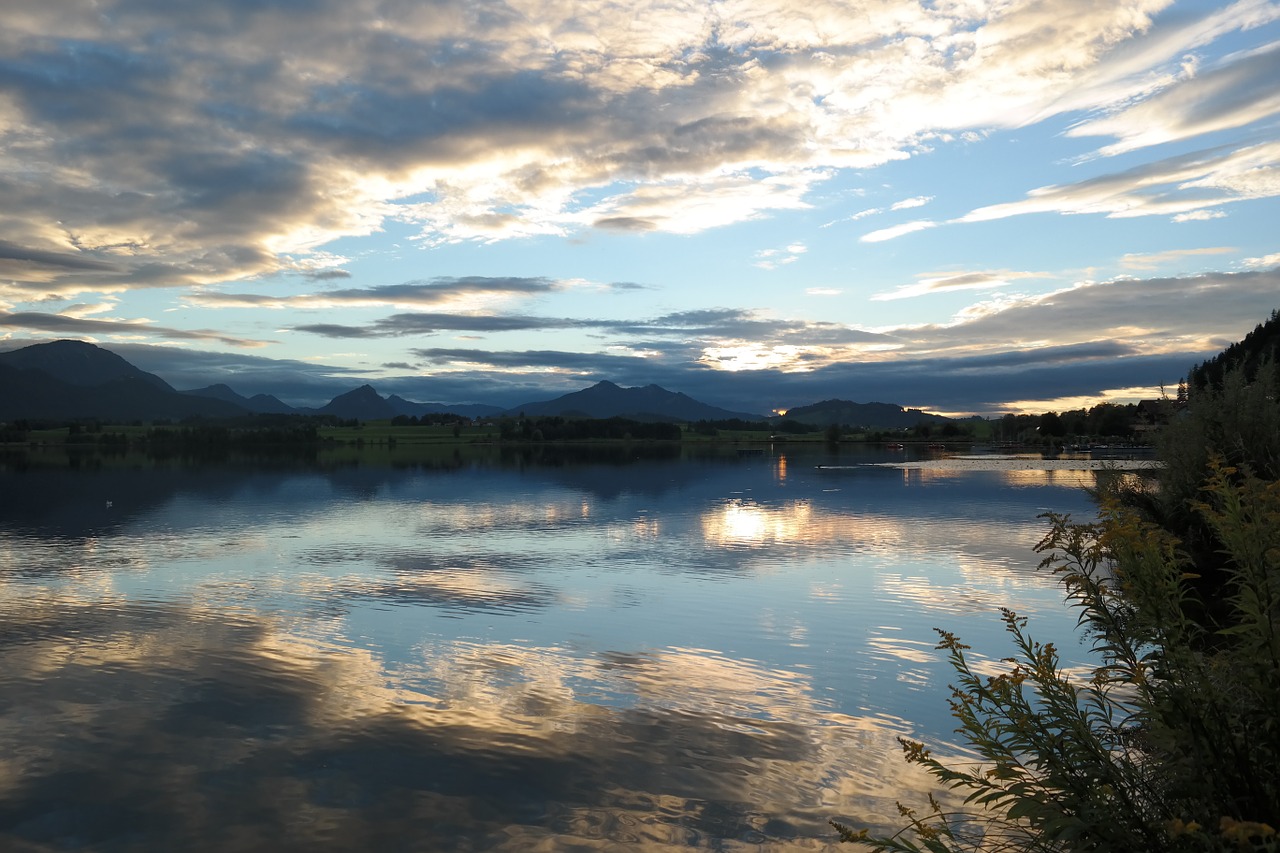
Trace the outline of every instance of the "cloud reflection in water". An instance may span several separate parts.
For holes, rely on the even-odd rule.
[[[940,702],[946,675],[932,651],[932,624],[977,625],[1000,603],[1059,610],[1059,594],[1020,562],[1038,535],[1034,508],[991,477],[906,484],[895,473],[835,479],[803,465],[685,463],[648,466],[634,481],[597,470],[482,469],[462,475],[371,469],[329,478],[310,472],[237,482],[224,470],[207,490],[199,472],[144,478],[147,498],[112,527],[86,527],[64,513],[53,526],[32,512],[0,527],[0,847],[37,851],[71,848],[220,850],[608,848],[812,849],[831,842],[828,816],[895,824],[892,802],[927,784],[899,759],[896,734],[946,739],[950,724],[921,710]],[[1067,493],[1056,486],[1028,488],[1036,500],[1057,501]],[[123,478],[110,484],[121,506],[132,503]]]

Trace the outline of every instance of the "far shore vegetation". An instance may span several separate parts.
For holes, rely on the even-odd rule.
[[[108,423],[92,418],[61,420],[19,420],[0,424],[0,445],[9,449],[65,448],[111,452],[148,451],[161,453],[216,450],[266,451],[272,448],[404,447],[422,445],[641,442],[729,443],[922,444],[956,446],[979,443],[1048,451],[1092,445],[1150,446],[1155,431],[1174,414],[1179,401],[1166,399],[1159,406],[1103,404],[1070,412],[951,420],[944,423],[924,422],[908,428],[873,428],[865,425],[811,423],[783,417],[757,420],[734,419],[677,423],[653,419],[552,416],[470,418],[449,413],[365,421],[322,415],[257,415],[227,420]]]

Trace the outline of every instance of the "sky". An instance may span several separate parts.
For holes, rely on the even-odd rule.
[[[0,350],[63,337],[96,342],[185,390],[224,381],[242,394],[270,393],[296,405],[314,405],[363,384],[417,401],[519,406],[610,380],[626,387],[654,384],[736,411],[762,414],[828,399],[887,402],[952,414],[1046,411],[1153,397],[1280,308],[1280,2],[1168,2],[1164,0],[633,0],[431,0],[6,0],[0,39]]]

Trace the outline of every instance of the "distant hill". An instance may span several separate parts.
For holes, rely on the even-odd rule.
[[[317,413],[331,415],[346,419],[370,420],[391,419],[400,413],[369,385],[365,384],[354,390],[333,398],[330,402],[316,411]]]
[[[855,428],[878,429],[892,429],[911,428],[920,423],[940,424],[950,422],[949,418],[915,409],[909,409],[896,405],[877,402],[860,403],[844,400],[832,399],[809,405],[787,409],[785,418],[819,426],[828,426],[834,424]]]
[[[173,392],[173,388],[158,376],[143,371],[109,350],[85,342],[73,340],[59,340],[32,345],[0,354],[0,364],[20,370],[38,370],[68,385],[90,387],[120,380],[135,380],[147,383],[162,390]]]
[[[238,406],[220,400],[192,397],[159,387],[145,379],[131,378],[109,380],[97,385],[70,384],[39,368],[17,369],[0,362],[0,422],[24,419],[53,419],[62,420],[94,418],[111,422],[178,420],[193,417],[222,418],[242,416],[247,412]]]
[[[680,422],[736,418],[762,421],[763,416],[731,411],[704,404],[682,393],[670,391],[653,384],[644,387],[624,388],[608,381],[602,381],[591,387],[550,400],[530,402],[508,410],[508,414],[515,415],[522,413],[529,416],[567,416],[597,418],[624,417],[642,421],[657,421]]]
[[[0,420],[94,418],[113,421],[153,420],[178,420],[191,417],[225,418],[245,415],[245,409],[227,401],[187,396],[178,392],[157,376],[142,371],[109,350],[81,341],[61,340],[29,346],[0,354]]]
[[[284,403],[272,395],[260,394],[247,398],[236,392],[225,384],[216,384],[201,388],[180,392],[189,395],[221,400],[235,404],[250,412],[264,414],[290,414],[299,412],[299,410]]]
[[[419,403],[408,400],[394,394],[386,398],[386,402],[392,406],[398,414],[417,417],[425,415],[446,413],[460,415],[472,418],[482,418],[497,415],[504,411],[501,407],[475,403],[467,404],[448,404],[436,402]]]

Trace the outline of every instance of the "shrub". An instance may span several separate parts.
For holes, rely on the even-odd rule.
[[[832,821],[842,840],[894,851],[1016,850],[1039,851],[1082,850],[1278,850],[1275,828],[1280,826],[1280,589],[1280,483],[1266,481],[1214,459],[1208,482],[1193,507],[1223,545],[1218,560],[1227,577],[1228,627],[1212,631],[1186,615],[1185,600],[1194,574],[1177,538],[1115,499],[1104,499],[1097,524],[1075,524],[1065,516],[1049,515],[1050,530],[1039,548],[1049,553],[1042,564],[1057,571],[1100,660],[1086,683],[1074,680],[1060,669],[1056,650],[1029,637],[1024,620],[1007,610],[1003,617],[1018,654],[1003,673],[986,679],[973,672],[958,638],[940,630],[941,642],[958,677],[950,702],[962,736],[981,758],[977,764],[952,766],[933,757],[923,744],[902,740],[906,760],[925,767],[941,784],[963,795],[964,811],[947,811],[931,796],[927,815],[899,805],[909,824],[895,836],[881,837]]]

